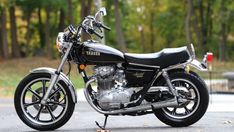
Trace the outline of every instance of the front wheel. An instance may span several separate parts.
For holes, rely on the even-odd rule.
[[[68,89],[67,85],[61,81],[58,81],[55,85],[50,94],[46,104],[44,105],[41,104],[41,100],[45,94],[49,85],[49,82],[51,78],[51,75],[46,73],[32,73],[34,74],[30,74],[23,79],[19,84],[16,90],[14,100],[15,108],[18,115],[23,122],[30,127],[34,129],[41,130],[53,130],[58,128],[65,124],[70,118],[71,117],[74,110],[75,103],[73,102],[71,94]]]
[[[181,103],[180,102],[178,107],[168,107],[154,110],[154,113],[159,120],[168,125],[175,127],[181,127],[188,126],[198,121],[205,113],[207,109],[209,101],[209,96],[207,88],[205,83],[197,76],[184,72],[177,72],[169,75],[171,81],[174,86],[178,88],[177,90],[179,95],[178,99],[186,100],[185,102]],[[165,85],[166,85],[165,82],[166,81],[162,81],[158,84]]]

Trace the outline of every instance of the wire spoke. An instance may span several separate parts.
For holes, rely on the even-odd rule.
[[[51,118],[53,121],[57,119],[56,118],[53,113],[50,107],[51,106],[46,106],[47,110],[51,116]]]
[[[25,103],[24,106],[25,108],[33,105],[38,104],[41,102],[39,101],[34,101],[36,102],[29,103]]]
[[[39,110],[38,111],[37,115],[35,116],[35,120],[39,120],[41,112],[44,107],[44,105],[41,105]]]
[[[36,95],[36,99],[37,97],[40,101],[41,99],[41,97],[38,93],[31,89],[31,87],[27,88],[27,90],[31,92],[35,97]]]

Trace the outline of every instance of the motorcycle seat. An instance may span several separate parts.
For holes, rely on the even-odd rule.
[[[158,68],[162,69],[172,65],[176,65],[177,64],[186,62],[190,57],[188,50],[186,46],[182,47],[176,48],[167,48],[162,50],[158,52],[152,53],[143,54],[127,53],[124,54],[126,60],[129,65],[143,66],[149,67]]]

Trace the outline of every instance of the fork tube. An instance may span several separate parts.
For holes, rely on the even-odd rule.
[[[41,104],[46,104],[47,101],[51,91],[53,87],[57,81],[57,80],[64,65],[70,52],[72,45],[72,43],[67,44],[69,45],[66,52],[63,57],[61,62],[59,66],[55,72],[55,74],[50,78],[52,78],[49,85],[48,89],[45,94],[42,100],[41,99]]]

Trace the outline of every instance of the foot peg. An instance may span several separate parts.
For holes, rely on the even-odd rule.
[[[106,130],[105,128],[106,126],[108,115],[105,115],[105,120],[103,126],[100,126],[98,122],[96,120],[95,122],[97,126],[103,130]],[[101,132],[101,131],[100,130],[100,132]],[[104,131],[104,132],[105,132],[106,131]]]

